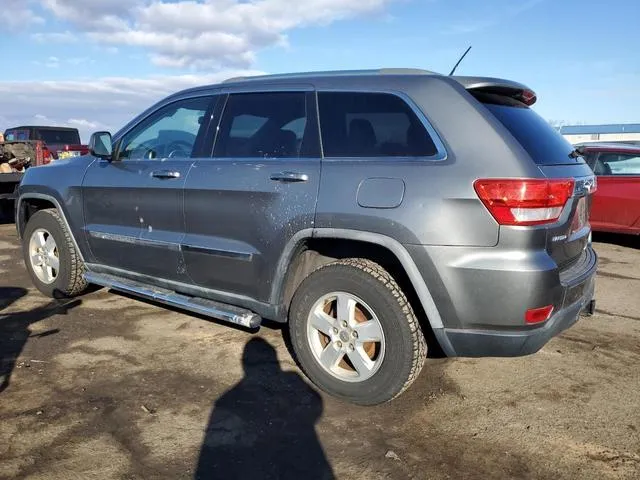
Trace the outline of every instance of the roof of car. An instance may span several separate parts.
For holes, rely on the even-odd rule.
[[[628,142],[590,142],[586,143],[575,144],[581,147],[586,151],[618,152],[625,153],[640,153],[640,143]]]
[[[442,74],[429,70],[410,68],[381,68],[383,69],[363,70],[350,70],[334,71],[304,72],[241,77],[232,78],[224,81],[223,84],[230,84],[248,82],[284,82],[292,80],[315,80],[333,78],[356,77],[356,78],[371,77],[379,78],[392,75],[398,77],[433,76],[443,76]],[[529,89],[525,85],[512,81],[499,78],[474,76],[452,76],[451,78],[455,80],[467,89],[477,89],[490,87],[498,85],[515,89]]]
[[[49,125],[49,126],[27,125],[23,125],[25,126],[12,127],[5,129],[8,130],[31,129],[43,129],[41,130],[50,129],[48,130],[53,129],[61,131],[77,131],[77,128],[69,127],[61,127],[53,126]]]
[[[498,78],[471,76],[455,76],[447,77],[439,73],[424,69],[408,68],[380,68],[382,69],[325,71],[318,71],[263,75],[231,78],[218,85],[203,86],[190,89],[181,93],[203,90],[219,86],[230,87],[251,85],[253,87],[264,85],[290,84],[292,81],[309,82],[332,86],[339,81],[341,84],[348,83],[351,87],[360,81],[376,81],[384,82],[392,77],[396,80],[418,79],[422,77],[429,77],[450,78],[456,81],[468,90],[485,89],[494,88],[498,90],[518,91],[531,89],[522,84],[508,80]]]
[[[401,68],[384,68],[380,69],[354,70],[319,71],[301,72],[263,75],[240,77],[236,77],[225,80],[223,84],[246,82],[254,82],[267,81],[272,82],[276,81],[303,80],[310,80],[341,77],[367,77],[385,75],[399,75],[403,76],[414,75],[440,75],[439,73],[423,69]]]

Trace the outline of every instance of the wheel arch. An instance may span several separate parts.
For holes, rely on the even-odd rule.
[[[27,222],[32,215],[38,211],[46,209],[56,209],[61,217],[77,251],[81,261],[85,261],[69,223],[66,214],[59,201],[51,195],[39,193],[26,193],[17,198],[16,215],[16,227],[19,239],[22,238]]]
[[[337,259],[352,256],[349,252],[354,252],[357,248],[349,249],[349,244],[353,247],[366,246],[365,252],[358,248],[357,256],[377,261],[384,260],[395,261],[408,281],[429,325],[434,332],[443,330],[443,322],[433,298],[425,281],[407,250],[396,239],[376,233],[344,229],[322,228],[302,230],[292,238],[281,256],[272,288],[271,303],[283,306],[283,313],[285,317],[294,292],[306,277],[318,268]]]

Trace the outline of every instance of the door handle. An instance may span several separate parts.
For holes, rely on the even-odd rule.
[[[270,177],[271,180],[286,183],[291,183],[306,182],[309,180],[309,176],[307,174],[296,172],[292,172],[286,171],[288,172],[281,172],[272,174]]]
[[[156,171],[152,172],[151,176],[157,178],[162,179],[176,179],[181,177],[180,172],[175,171],[163,170],[159,170],[161,171]]]

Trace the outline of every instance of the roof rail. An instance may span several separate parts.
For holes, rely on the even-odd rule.
[[[289,73],[253,76],[241,76],[230,78],[221,83],[231,83],[245,81],[277,79],[285,79],[289,78],[293,79],[300,78],[323,77],[330,76],[355,76],[378,75],[440,75],[436,72],[422,69],[410,68],[383,68],[379,69],[359,70],[312,71],[306,72]]]

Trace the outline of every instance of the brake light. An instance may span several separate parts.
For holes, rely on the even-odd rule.
[[[48,164],[53,160],[52,155],[49,149],[45,146],[44,145],[42,150],[43,154],[43,164]]]
[[[574,188],[574,179],[481,179],[474,182],[474,188],[480,199],[495,219],[500,225],[519,226],[528,226],[552,223],[558,220],[566,203],[573,194]]]
[[[520,93],[520,97],[522,101],[525,105],[530,106],[534,104],[537,100],[536,94],[532,91],[530,90],[524,90]]]
[[[528,324],[532,324],[541,323],[547,321],[551,316],[554,309],[553,305],[549,305],[544,307],[532,309],[527,310],[525,314],[525,322]]]

